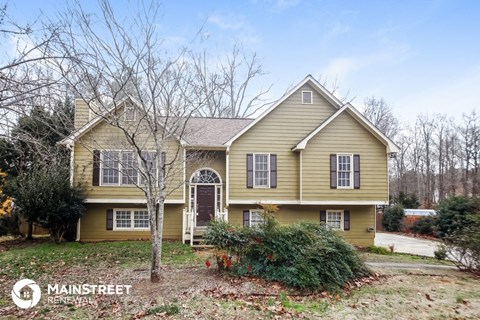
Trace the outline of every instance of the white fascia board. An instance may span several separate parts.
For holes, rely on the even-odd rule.
[[[365,127],[369,131],[385,144],[387,147],[387,153],[398,153],[400,149],[393,141],[384,134],[377,128],[362,114],[348,102],[348,108],[347,112],[351,115]]]
[[[228,141],[224,144],[227,146],[231,146],[232,143],[272,111],[276,108],[300,88],[307,83],[310,83],[313,88],[321,95],[331,103],[334,107],[339,108],[342,106],[342,103],[332,94],[326,89],[316,80],[309,74],[307,77],[286,93],[269,108],[266,110],[258,117]]]
[[[389,201],[383,200],[363,200],[355,201],[333,200],[310,201],[290,200],[285,201],[281,200],[234,200],[230,199],[228,204],[235,205],[239,205],[262,204],[267,204],[290,205],[387,205]]]
[[[292,151],[297,151],[304,150],[310,139],[316,135],[336,118],[343,112],[346,110],[349,114],[385,145],[387,146],[387,153],[395,153],[399,152],[399,147],[390,139],[380,131],[357,110],[349,103],[347,103],[326,120],[293,148]]]
[[[105,115],[109,114],[117,108],[122,104],[128,99],[130,100],[138,106],[140,105],[138,101],[134,98],[130,96],[126,96],[116,103],[106,112],[102,115],[98,115],[78,130],[62,140],[57,144],[62,145],[72,144],[85,134],[87,132],[92,129],[97,125],[103,120]],[[182,147],[189,145],[186,141],[174,134],[173,136],[178,139]],[[93,103],[95,102],[90,102]]]
[[[146,199],[124,199],[104,198],[87,198],[86,200],[85,198],[85,203],[108,203],[127,204],[146,204]],[[183,200],[167,200],[169,199],[165,200],[165,204],[183,204],[186,202]]]

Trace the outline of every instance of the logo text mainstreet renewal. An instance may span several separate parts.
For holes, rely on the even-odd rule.
[[[56,284],[54,285],[48,284],[47,290],[48,294],[61,295],[96,295],[94,294],[103,295],[117,295],[130,294],[131,285],[93,285],[89,284],[73,285],[60,285]]]

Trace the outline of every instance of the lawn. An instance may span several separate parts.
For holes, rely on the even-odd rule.
[[[452,270],[378,269],[379,276],[366,279],[361,283],[352,283],[352,288],[333,293],[321,292],[311,295],[292,295],[288,289],[277,284],[249,278],[230,278],[205,267],[206,252],[193,253],[190,247],[177,242],[164,242],[162,267],[164,282],[152,285],[148,279],[150,244],[143,241],[85,243],[71,243],[58,245],[47,242],[12,246],[0,253],[0,319],[31,318],[48,319],[152,319],[159,316],[175,319],[261,319],[270,318],[381,319],[476,319],[480,317],[480,280],[468,274]],[[32,309],[22,310],[14,306],[10,298],[10,290],[16,281],[26,277],[36,280],[44,293],[48,284],[123,284],[132,285],[132,294],[120,296],[89,296],[87,301],[68,303],[50,303],[45,293],[38,305]],[[430,259],[423,259],[406,255],[380,255],[361,253],[365,260],[379,262],[426,263],[445,263]]]

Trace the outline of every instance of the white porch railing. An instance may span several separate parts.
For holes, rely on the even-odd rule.
[[[225,208],[223,212],[219,211],[216,212],[215,219],[217,221],[221,221],[228,222],[228,209]]]
[[[195,215],[193,211],[189,211],[187,208],[183,208],[182,231],[182,242],[184,243],[188,240],[192,246],[194,241],[195,223],[196,225],[195,219]],[[216,221],[223,221],[228,222],[228,209],[225,208],[223,212],[221,211],[216,212],[214,217]]]
[[[182,242],[184,243],[188,240],[189,240],[191,245],[193,244],[194,228],[195,223],[193,211],[188,211],[188,209],[184,207],[183,212],[182,233]]]

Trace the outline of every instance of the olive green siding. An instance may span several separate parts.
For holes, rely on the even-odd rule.
[[[144,208],[146,207],[141,205],[117,204],[87,204],[87,210],[85,214],[81,219],[80,232],[80,241],[92,241],[115,240],[127,240],[150,239],[150,231],[128,231],[106,230],[106,213],[107,209],[129,208]],[[182,215],[183,205],[165,205],[164,225],[163,234],[163,239],[181,239],[182,221]]]
[[[87,199],[142,199],[145,197],[143,192],[138,188],[134,186],[92,186],[92,180],[93,158],[93,150],[131,150],[133,149],[125,140],[123,133],[118,129],[106,123],[100,123],[82,137],[74,146],[74,182],[83,184],[86,188],[86,195]],[[179,157],[172,166],[167,169],[168,173],[167,184],[167,200],[183,200],[184,186],[183,151],[178,149],[178,142],[173,140],[169,140],[165,143],[166,159],[167,163],[171,161],[175,156]],[[145,137],[145,145],[141,148],[144,150],[154,150],[149,138]]]
[[[304,221],[320,223],[320,210],[332,210],[336,209],[345,210],[350,210],[350,230],[346,231],[339,231],[339,234],[343,236],[345,240],[356,246],[366,247],[374,244],[375,233],[366,229],[370,227],[375,228],[375,206],[291,206],[284,205],[280,207],[280,210],[274,214],[275,220],[282,224],[289,224]],[[259,209],[259,206],[231,205],[229,208],[229,222],[240,226],[243,225],[243,210],[255,209]]]
[[[336,109],[326,100],[308,85],[304,85],[273,110],[266,116],[236,140],[231,146],[229,155],[230,167],[229,182],[230,200],[237,200],[246,199],[253,200],[299,200],[299,154],[291,151],[294,146],[326,119],[334,113]],[[277,188],[273,189],[259,188],[246,189],[246,153],[277,153],[277,169],[278,175]],[[301,104],[301,91],[313,91],[313,104]]]
[[[303,152],[303,201],[327,200],[332,201],[336,200],[345,201],[375,201],[379,202],[388,201],[388,192],[387,160],[386,147],[359,123],[345,112],[340,115],[310,140]],[[330,154],[360,154],[360,189],[330,189]]]

